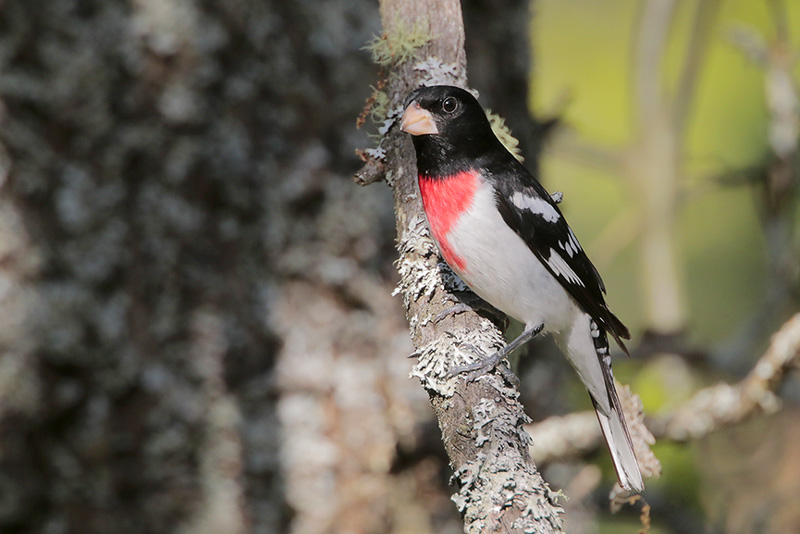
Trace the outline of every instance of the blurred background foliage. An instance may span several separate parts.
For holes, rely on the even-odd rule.
[[[767,133],[770,119],[765,99],[765,66],[753,63],[735,40],[737,32],[763,41],[775,39],[776,28],[767,2],[732,0],[719,2],[699,80],[696,85],[683,147],[685,170],[680,179],[679,247],[689,311],[687,325],[693,338],[705,343],[723,340],[734,333],[761,302],[766,278],[764,240],[760,231],[758,208],[752,188],[722,181],[763,165],[771,153]],[[536,2],[531,31],[534,61],[530,106],[538,116],[559,116],[567,140],[555,139],[542,160],[543,174],[549,185],[568,192],[564,208],[593,257],[597,257],[611,288],[610,299],[636,330],[646,328],[638,295],[636,258],[624,250],[613,258],[606,257],[597,241],[616,215],[638,204],[631,182],[637,178],[626,171],[625,161],[636,145],[633,94],[633,51],[635,47],[637,15],[643,3],[632,0],[607,2],[543,0]],[[689,37],[697,2],[678,2],[668,41],[663,83],[673,95]],[[800,33],[800,3],[786,2],[787,26]],[[586,146],[605,155],[592,159],[580,151]],[[795,38],[792,47],[800,46],[800,39]]]
[[[615,363],[618,379],[632,383],[649,414],[668,413],[700,387],[721,380],[735,380],[759,357],[774,330],[798,309],[798,268],[800,255],[796,160],[798,105],[796,84],[800,73],[800,2],[738,0],[685,2],[537,0],[531,21],[532,69],[528,104],[537,118],[556,118],[558,122],[543,151],[540,164],[545,185],[566,193],[562,208],[607,282],[610,303],[641,340],[634,359]],[[709,528],[727,532],[796,532],[800,527],[770,476],[787,469],[800,478],[797,462],[786,452],[798,427],[792,405],[783,414],[753,422],[690,445],[660,443],[653,449],[664,465],[664,478],[649,485],[683,514],[702,516]],[[666,156],[674,173],[674,250],[680,318],[677,328],[658,329],[646,302],[647,255],[648,223],[658,214],[643,200],[650,186],[640,172],[649,134],[672,137]],[[638,85],[643,70],[657,76],[656,117],[661,112],[668,127],[661,130],[641,115],[648,102]],[[671,17],[660,27],[646,12],[660,9]],[[774,193],[775,178],[784,171],[790,185]],[[797,381],[782,390],[786,398],[798,399]],[[653,54],[643,60],[638,54],[658,38]],[[599,527],[601,532],[618,532],[618,520]],[[752,497],[755,479],[765,498]],[[784,204],[769,200],[772,193],[783,198]],[[663,160],[650,160],[644,166],[661,165]]]

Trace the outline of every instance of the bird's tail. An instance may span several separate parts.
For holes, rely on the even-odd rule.
[[[595,401],[596,414],[616,471],[619,482],[623,489],[639,493],[645,488],[638,463],[634,453],[632,442],[622,412],[617,410],[613,403],[610,414],[605,414]],[[616,390],[612,393],[616,397]]]
[[[620,485],[628,491],[642,492],[644,485],[613,378],[609,352],[608,337],[605,330],[597,325],[588,315],[577,316],[573,326],[558,337],[560,344],[566,348],[567,355],[587,389],[593,401],[599,423],[614,465]]]
[[[611,362],[607,335],[604,330],[597,327],[593,320],[590,325],[592,332],[592,338],[602,371],[604,384],[607,395],[607,403],[600,403],[592,396],[596,414],[620,484],[623,489],[640,493],[644,488],[643,480],[623,411],[615,385],[611,367]]]

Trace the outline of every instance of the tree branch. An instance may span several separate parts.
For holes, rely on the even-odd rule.
[[[673,333],[683,328],[686,320],[686,305],[684,301],[684,291],[676,249],[675,234],[678,194],[678,177],[681,170],[680,141],[675,134],[664,93],[662,70],[665,59],[668,33],[676,5],[675,0],[650,0],[642,3],[633,68],[637,143],[630,155],[629,175],[639,190],[639,200],[643,206],[643,212],[648,214],[642,225],[641,251],[643,294],[645,301],[645,320],[650,327],[662,333]]]
[[[698,439],[723,428],[737,424],[758,413],[772,413],[780,409],[780,400],[774,393],[790,369],[800,365],[800,314],[796,314],[773,335],[770,346],[746,377],[737,384],[722,383],[702,389],[670,414],[648,422],[648,427],[656,438],[682,442],[691,439]],[[536,440],[532,453],[536,461],[542,463],[586,454],[600,447],[602,438],[593,413],[584,412],[549,418],[540,423],[526,427]]]
[[[418,360],[413,372],[428,392],[442,432],[442,438],[460,491],[453,498],[465,519],[465,532],[523,532],[552,533],[561,532],[561,510],[548,486],[537,471],[528,453],[530,439],[521,426],[528,421],[515,388],[506,386],[498,375],[490,375],[473,382],[466,381],[463,377],[445,378],[449,368],[495,350],[504,344],[501,333],[490,321],[470,311],[437,319],[438,315],[458,301],[453,291],[467,289],[439,259],[427,229],[416,182],[415,160],[411,143],[395,125],[389,124],[380,148],[385,152],[384,175],[394,194],[400,256],[397,263],[401,278],[397,292],[402,295]],[[389,108],[388,118],[397,118],[402,111],[401,104],[410,90],[422,84],[445,84],[466,86],[466,60],[463,46],[464,34],[460,5],[457,0],[386,0],[380,3],[385,36],[402,34],[403,29],[427,24],[430,41],[418,48],[410,58],[393,63],[385,87]],[[399,49],[398,43],[389,43],[389,50]]]

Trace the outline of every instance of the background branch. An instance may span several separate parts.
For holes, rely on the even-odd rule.
[[[761,413],[773,413],[780,408],[780,401],[774,392],[784,379],[788,371],[800,364],[800,314],[796,314],[773,335],[770,346],[745,378],[736,384],[723,383],[701,389],[669,415],[649,420],[648,427],[656,438],[677,441],[701,438],[720,429],[737,424],[754,415]],[[593,412],[583,412],[549,418],[538,424],[530,425],[526,428],[535,439],[532,454],[537,462],[544,463],[590,453],[601,446],[602,440]]]
[[[643,3],[634,58],[634,100],[638,143],[631,153],[630,177],[639,188],[638,195],[648,216],[642,223],[641,253],[644,308],[647,325],[659,332],[674,332],[683,328],[687,313],[676,247],[676,228],[678,185],[678,174],[681,167],[679,151],[680,141],[675,134],[668,104],[664,96],[662,69],[665,61],[667,40],[676,5],[675,0],[650,0]]]

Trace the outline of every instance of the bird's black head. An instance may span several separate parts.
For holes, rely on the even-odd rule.
[[[405,102],[405,111],[401,124],[401,130],[412,135],[417,155],[418,169],[421,174],[444,176],[468,169],[480,164],[480,160],[490,156],[498,150],[505,151],[493,132],[484,111],[476,99],[468,92],[455,86],[432,86],[418,88],[410,93]]]

